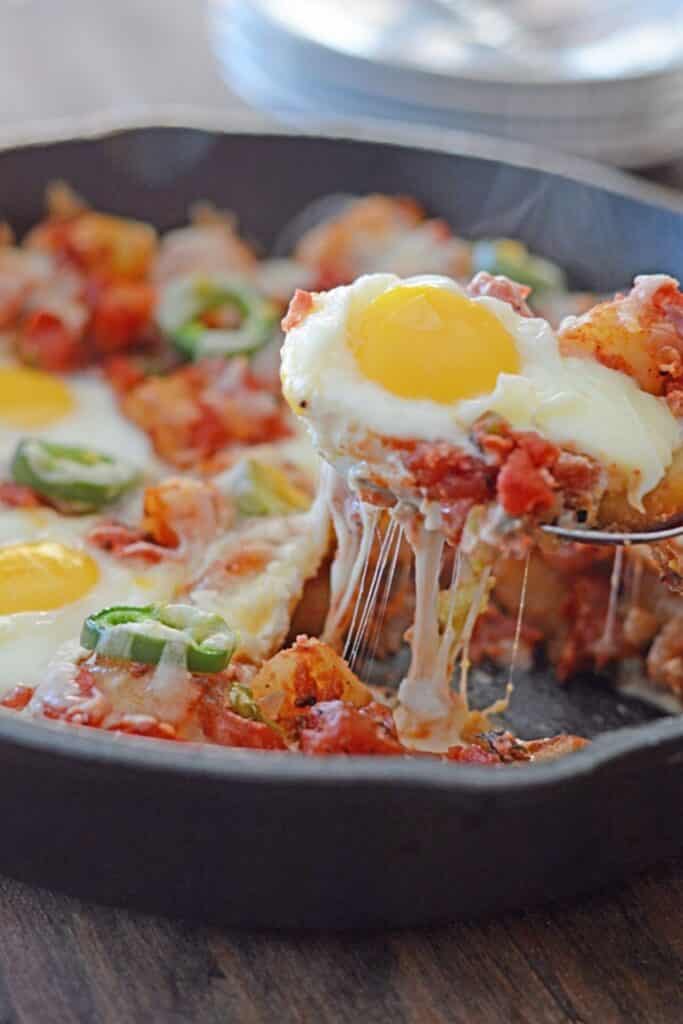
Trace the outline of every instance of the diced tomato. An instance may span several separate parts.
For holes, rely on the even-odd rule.
[[[145,534],[140,530],[112,520],[107,520],[96,525],[87,536],[88,541],[103,550],[116,554],[120,553],[120,550],[130,544],[145,540]]]
[[[389,708],[373,703],[359,709],[340,700],[318,703],[307,712],[305,719],[305,726],[300,733],[300,746],[303,753],[316,755],[341,754],[400,756],[406,752],[398,739]]]
[[[513,516],[518,516],[550,510],[555,503],[555,494],[548,480],[541,469],[536,468],[528,451],[523,448],[516,448],[507,459],[498,477],[497,486],[498,499],[507,513]]]
[[[99,728],[111,708],[109,703],[97,684],[97,677],[88,664],[82,663],[78,667],[73,679],[69,680],[64,689],[43,695],[40,705],[41,714],[48,719],[64,721],[74,725]]]
[[[444,756],[444,760],[462,763],[486,765],[500,764],[501,760],[496,754],[491,751],[486,751],[476,744],[471,745],[456,745],[449,748]]]
[[[125,349],[139,342],[151,323],[155,297],[154,289],[145,283],[124,281],[113,283],[103,289],[97,299],[94,307],[91,330],[94,343],[100,352],[107,353]]]
[[[277,394],[257,380],[251,372],[245,360],[236,358],[231,360],[205,360],[177,369],[165,376],[150,376],[128,390],[123,397],[123,408],[126,415],[148,433],[159,455],[166,460],[182,468],[194,468],[228,446],[267,443],[289,435],[292,429],[289,413]]]
[[[157,563],[163,558],[166,552],[162,547],[150,542],[144,531],[114,521],[106,520],[96,525],[87,535],[88,542],[118,558],[136,557],[151,563]]]
[[[212,742],[222,746],[268,750],[287,750],[286,745],[281,735],[269,724],[245,718],[232,711],[215,695],[208,695],[199,705],[199,720],[207,738]]]
[[[33,694],[33,688],[23,685],[19,685],[14,688],[0,700],[0,706],[8,709],[17,710],[23,710],[29,703]]]
[[[561,451],[553,467],[553,476],[562,491],[565,501],[570,498],[574,507],[590,507],[595,499],[595,495],[601,493],[600,489],[603,471],[599,463],[586,456],[565,451]]]
[[[28,486],[17,484],[10,481],[0,482],[0,504],[16,508],[23,508],[38,507],[44,504],[39,495]]]
[[[404,463],[413,476],[416,485],[426,493],[431,500],[454,501],[467,498],[476,502],[485,501],[493,495],[494,471],[482,461],[444,442],[420,442],[404,456]]]
[[[108,359],[104,366],[107,376],[115,390],[120,394],[124,394],[140,384],[145,378],[145,374],[138,364],[131,358],[121,355],[115,355]]]
[[[518,447],[524,450],[529,456],[535,468],[548,467],[554,467],[560,453],[558,447],[534,432],[513,432],[513,437]]]
[[[196,418],[188,427],[188,444],[192,451],[213,453],[221,449],[226,442],[226,425],[219,411],[199,398],[196,401]]]
[[[300,289],[296,289],[295,293],[290,302],[288,310],[281,323],[282,330],[286,332],[299,325],[313,308],[313,297],[310,292]]]
[[[494,276],[487,272],[479,271],[467,286],[467,294],[473,297],[486,296],[495,298],[508,303],[520,316],[531,317],[535,315],[525,301],[532,291],[530,287],[518,283],[503,275]]]
[[[95,674],[85,664],[81,664],[74,678],[74,681],[80,693],[85,696],[90,696],[95,691],[97,682]]]
[[[25,321],[19,336],[18,345],[20,357],[28,363],[50,372],[62,372],[75,369],[84,364],[84,352],[81,333],[70,328],[60,316],[48,310],[37,310]]]

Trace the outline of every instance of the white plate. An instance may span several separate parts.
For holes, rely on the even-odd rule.
[[[234,87],[251,102],[289,120],[317,118],[370,116],[432,124],[536,143],[625,166],[641,166],[667,161],[683,153],[683,5],[679,5],[680,33],[651,33],[662,43],[647,50],[645,36],[638,61],[602,63],[620,74],[613,78],[577,73],[570,77],[567,51],[554,77],[538,83],[538,67],[525,79],[501,61],[495,72],[484,74],[482,63],[468,65],[454,43],[448,20],[425,14],[428,5],[411,0],[366,0],[364,16],[348,17],[349,3],[341,5],[334,0],[235,0],[215,0],[210,9],[214,43]],[[445,26],[442,53],[433,45],[425,47],[425,24]],[[385,37],[389,24],[403,28]],[[585,60],[585,72],[597,70]],[[450,55],[450,70],[446,70],[446,50]],[[405,44],[404,37],[412,39],[412,49]]]

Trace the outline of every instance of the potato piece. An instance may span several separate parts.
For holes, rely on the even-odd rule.
[[[148,487],[145,492],[143,527],[157,544],[168,547],[176,547],[185,542],[198,541],[207,542],[215,536],[219,528],[228,526],[232,512],[231,507],[211,482],[178,477],[170,477],[155,486]]]
[[[61,194],[54,193],[52,198],[57,200],[58,210],[52,202],[50,216],[31,230],[24,243],[27,247],[49,251],[103,280],[141,281],[147,277],[155,257],[157,248],[157,234],[152,226],[143,222],[90,210],[80,204],[76,196],[64,194],[63,189]]]
[[[293,728],[305,709],[321,701],[342,700],[358,707],[366,706],[373,699],[370,690],[355,675],[339,655],[328,645],[314,638],[299,636],[291,648],[281,651],[263,664],[251,683],[252,692],[260,704],[265,715],[287,729]]]
[[[561,350],[566,355],[591,355],[605,366],[624,372],[633,377],[642,389],[654,395],[662,396],[679,385],[683,376],[683,362],[681,356],[683,348],[683,298],[676,281],[663,275],[638,277],[629,295],[619,295],[611,301],[600,303],[580,317],[568,319],[560,328],[559,335]]]
[[[566,355],[578,355],[589,354],[608,367],[625,372],[634,378],[645,391],[657,395],[663,392],[662,382],[653,353],[648,344],[648,334],[635,323],[632,328],[626,328],[620,320],[617,302],[599,304],[578,320],[576,324],[560,332],[562,352]]]
[[[460,278],[468,276],[471,271],[470,244],[452,235],[449,227],[441,219],[427,219],[424,211],[416,201],[408,197],[373,194],[351,201],[336,214],[313,227],[302,236],[293,252],[295,258],[317,274],[317,288],[327,288],[350,281],[362,274],[376,270],[395,271],[403,276],[422,272],[447,273]]]
[[[541,629],[546,634],[553,631],[557,623],[561,618],[563,605],[566,600],[566,585],[561,575],[544,561],[538,552],[533,552],[529,563],[524,618],[526,623]],[[503,558],[496,563],[494,573],[495,577],[494,598],[504,611],[513,616],[517,614],[524,572],[524,560]]]
[[[679,449],[675,454],[666,474],[657,486],[644,497],[643,502],[644,511],[639,510],[630,503],[625,488],[619,487],[615,480],[611,481],[601,503],[598,517],[599,523],[629,529],[637,529],[656,521],[664,521],[683,512],[683,449]]]

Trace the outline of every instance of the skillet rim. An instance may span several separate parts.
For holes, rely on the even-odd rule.
[[[683,758],[683,715],[604,733],[580,750],[556,761],[524,766],[485,767],[465,764],[455,767],[438,761],[337,755],[315,758],[159,740],[151,741],[63,723],[37,722],[19,718],[14,712],[0,708],[0,749],[51,754],[65,761],[85,761],[97,765],[118,765],[157,774],[281,785],[304,784],[327,787],[339,784],[397,786],[479,793],[534,792],[594,774],[630,756],[678,743],[682,750],[671,755],[675,759]],[[213,134],[297,138],[392,146],[484,159],[550,174],[683,215],[683,197],[673,190],[634,178],[631,174],[562,153],[548,152],[537,146],[458,131],[389,123],[372,119],[325,121],[315,127],[286,127],[258,114],[177,105],[101,113],[26,123],[22,128],[0,128],[0,153],[65,142],[96,142],[128,132],[161,128],[197,130]]]

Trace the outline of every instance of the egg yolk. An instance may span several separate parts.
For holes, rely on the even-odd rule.
[[[433,286],[414,285],[390,289],[373,300],[349,325],[349,343],[363,375],[397,396],[412,399],[427,399],[444,404],[485,394],[493,391],[500,373],[519,373],[520,359],[512,336],[492,312],[461,294]]]
[[[58,377],[25,367],[0,367],[0,421],[22,428],[32,428],[47,425],[61,418],[70,412],[74,406],[74,401],[68,388]]]
[[[47,611],[62,607],[84,596],[98,582],[99,572],[97,564],[88,554],[55,542],[38,542],[17,544],[0,548],[0,615],[31,611]]]

